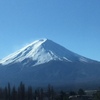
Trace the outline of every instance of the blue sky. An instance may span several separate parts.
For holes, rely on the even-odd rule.
[[[68,49],[86,57],[96,60],[100,61],[100,0],[0,0],[0,59],[15,51],[19,49],[28,43],[32,42],[35,40],[42,38],[47,38],[52,40],[62,45]]]

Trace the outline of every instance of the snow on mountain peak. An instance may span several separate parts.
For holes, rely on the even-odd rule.
[[[46,39],[39,39],[41,40],[37,40],[29,44],[23,48],[14,53],[13,53],[10,55],[4,58],[0,61],[1,64],[5,65],[11,63],[21,62],[28,58],[31,59],[36,62],[34,65],[34,66],[40,64],[42,64],[48,62],[52,60],[59,60],[64,61],[62,60],[69,62],[79,61],[84,62],[88,62],[89,59],[87,59],[84,57],[78,55],[68,50],[56,43],[50,40]]]
[[[36,57],[38,58],[39,53],[38,55],[35,55],[41,47],[41,44],[47,41],[47,39],[39,39],[41,40],[37,40],[29,44],[16,52],[13,53],[4,58],[0,61],[0,63],[6,65],[4,64],[8,64],[14,62],[15,63],[16,62],[20,62],[27,58],[33,58],[33,57],[35,58],[32,60],[37,60]],[[42,50],[41,52],[43,52]]]

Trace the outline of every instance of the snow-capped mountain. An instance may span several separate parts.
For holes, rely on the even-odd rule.
[[[39,39],[41,40],[36,40],[36,41],[28,45],[14,53],[13,53],[10,55],[1,60],[0,63],[4,65],[8,64],[13,63],[21,62],[26,59],[29,58],[36,62],[34,65],[34,66],[37,65],[42,64],[48,62],[52,60],[58,60],[70,62],[74,62],[78,61],[81,62],[93,62],[93,60],[88,59],[84,57],[74,53],[66,49],[58,44],[57,44],[50,40],[46,39]],[[26,61],[25,63],[27,63]]]
[[[100,78],[97,76],[100,76],[100,62],[96,61],[90,59],[79,55],[71,51],[52,41],[47,39],[39,39],[41,40],[37,40],[21,49],[0,60],[0,85],[5,85],[9,82],[13,85],[18,85],[21,81],[25,83],[27,85],[31,85],[37,87],[43,86],[47,86],[49,84],[57,86],[63,86],[68,85],[75,86],[79,86],[81,83],[81,86],[85,84],[85,86],[94,86],[92,85],[98,86],[100,83]]]

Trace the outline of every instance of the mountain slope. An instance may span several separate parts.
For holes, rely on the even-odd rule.
[[[36,87],[45,86],[49,84],[51,84],[57,86],[61,86],[70,85],[75,87],[81,85],[81,86],[85,84],[85,86],[90,86],[90,82],[92,87],[93,85],[98,86],[100,83],[100,78],[97,76],[100,76],[100,62],[95,61],[79,55],[70,51],[58,44],[50,40],[46,39],[40,39],[42,40],[38,40],[28,45],[14,53],[5,58],[0,61],[0,83],[1,85],[5,85],[9,82],[13,85],[17,85],[22,81],[27,85],[31,85]]]

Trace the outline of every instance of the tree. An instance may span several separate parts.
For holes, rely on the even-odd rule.
[[[49,85],[48,84],[47,96],[49,100],[54,100],[55,92],[53,86]]]
[[[97,91],[94,95],[93,94],[94,98],[93,100],[100,100],[100,91]]]
[[[25,85],[21,82],[19,87],[18,88],[18,99],[21,100],[25,100]]]
[[[8,100],[8,90],[6,86],[4,89],[4,94],[3,92],[4,96],[4,99],[7,100]]]
[[[73,91],[72,91],[70,92],[69,93],[70,96],[75,96],[77,93]]]
[[[8,83],[8,100],[11,100],[11,90],[10,83]]]
[[[58,100],[68,100],[68,95],[65,95],[67,94],[63,91],[61,91],[60,94],[60,99]]]
[[[39,98],[39,90],[35,90],[34,95],[34,99],[37,100],[35,99]]]
[[[85,95],[85,93],[83,89],[79,89],[78,92],[78,93],[80,96]]]
[[[12,100],[17,100],[17,92],[15,87],[13,87],[12,90]]]
[[[33,100],[33,96],[32,87],[30,85],[28,88],[28,93],[27,91],[28,96],[28,100]]]
[[[0,88],[0,100],[2,100],[3,96],[3,90],[4,89]]]

